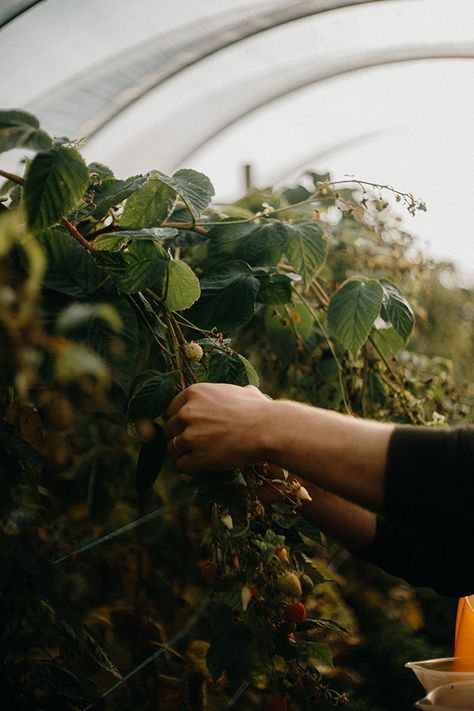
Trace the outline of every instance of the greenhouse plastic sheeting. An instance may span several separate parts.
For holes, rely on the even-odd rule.
[[[474,3],[470,0],[326,0],[199,0],[138,0],[131,5],[110,0],[4,0],[0,5],[0,38],[4,81],[0,88],[1,106],[28,109],[39,116],[45,128],[56,135],[87,139],[82,149],[86,158],[110,164],[119,176],[157,168],[169,172],[186,164],[211,175],[219,199],[233,198],[243,189],[243,162],[252,163],[254,180],[260,184],[284,183],[306,167],[329,168],[340,177],[348,171],[381,182],[397,181],[403,188],[419,191],[429,206],[443,201],[446,181],[457,182],[453,197],[449,249],[445,248],[448,222],[443,212],[430,211],[416,222],[425,239],[438,238],[441,254],[459,254],[457,238],[471,228],[463,219],[463,206],[471,199],[473,139],[472,122],[474,87]],[[24,154],[18,151],[3,156],[2,167],[13,170]]]
[[[141,0],[130,7],[108,0],[102,2],[53,0],[33,3],[9,1],[3,9],[3,20],[19,15],[4,26],[2,42],[9,80],[3,99],[7,104],[25,107],[40,116],[47,130],[73,138],[98,136],[100,145],[111,135],[127,136],[114,151],[117,160],[131,171],[140,167],[126,156],[140,156],[149,141],[160,141],[161,168],[173,169],[219,132],[251,112],[302,87],[368,67],[424,58],[460,58],[473,56],[472,3],[457,2],[450,26],[446,26],[446,2],[427,0],[300,0],[293,3],[201,0],[196,17],[196,3]],[[430,39],[420,42],[422,24],[430,17]],[[21,60],[26,50],[34,63]]]

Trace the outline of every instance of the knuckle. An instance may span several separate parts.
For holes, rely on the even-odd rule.
[[[190,446],[192,443],[193,439],[192,435],[188,431],[185,431],[180,435],[179,440],[181,445]]]

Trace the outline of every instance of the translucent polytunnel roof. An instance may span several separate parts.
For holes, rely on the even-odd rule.
[[[0,5],[0,42],[4,80],[0,89],[2,106],[26,108],[39,116],[45,128],[55,134],[87,138],[83,151],[87,158],[106,162],[119,176],[157,168],[169,172],[181,166],[191,166],[210,175],[220,201],[235,198],[243,189],[243,163],[252,164],[253,181],[261,185],[288,182],[306,168],[330,169],[335,179],[348,175],[398,186],[424,199],[428,205],[427,215],[403,218],[409,230],[419,234],[433,254],[453,258],[474,274],[474,242],[470,216],[474,170],[474,2],[470,0],[275,0],[135,0],[134,4],[105,0],[1,0]],[[12,169],[20,156],[6,154],[2,166]]]

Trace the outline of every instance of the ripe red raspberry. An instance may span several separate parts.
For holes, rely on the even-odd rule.
[[[306,617],[306,609],[303,603],[299,602],[298,603],[292,604],[287,605],[284,610],[284,614],[287,621],[291,623],[298,623],[303,621]]]

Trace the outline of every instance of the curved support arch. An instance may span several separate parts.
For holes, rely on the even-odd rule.
[[[462,45],[433,46],[409,48],[391,48],[359,57],[347,58],[340,62],[335,62],[329,67],[292,70],[291,74],[284,77],[280,74],[277,85],[270,85],[267,76],[260,75],[231,88],[224,103],[221,94],[215,94],[211,97],[201,97],[201,102],[207,106],[208,116],[213,116],[213,105],[220,108],[214,114],[218,118],[213,122],[206,120],[206,133],[192,137],[192,126],[183,127],[183,114],[168,118],[166,125],[155,129],[160,135],[160,143],[166,145],[172,139],[168,134],[172,126],[173,136],[180,135],[180,144],[183,149],[179,156],[174,155],[173,168],[179,167],[201,148],[218,135],[242,119],[261,108],[288,95],[311,85],[371,68],[394,64],[426,60],[474,59],[474,44]],[[189,115],[193,116],[193,107],[189,108]]]
[[[280,167],[278,175],[274,175],[267,178],[268,184],[275,186],[281,185],[288,181],[292,176],[298,175],[302,175],[304,171],[308,169],[310,165],[318,162],[317,168],[324,168],[324,165],[320,162],[335,154],[352,147],[370,143],[379,137],[397,131],[396,127],[389,128],[360,133],[350,137],[346,140],[328,145],[317,153],[310,156],[302,162],[301,159],[296,163],[292,162],[284,166]]]
[[[284,2],[269,8],[268,1],[242,16],[242,10],[223,13],[212,18],[212,31],[195,23],[179,29],[177,36],[156,36],[132,50],[127,51],[126,56],[122,52],[79,75],[71,78],[30,103],[27,108],[41,117],[43,122],[50,131],[91,138],[125,110],[169,79],[202,60],[245,39],[301,19],[350,7],[381,2],[381,0],[317,0],[295,0],[289,4]],[[392,2],[409,2],[409,0],[388,0]]]
[[[45,0],[8,0],[4,2],[4,6],[0,11],[0,29],[7,25],[14,20],[23,14],[23,13],[44,1]]]

